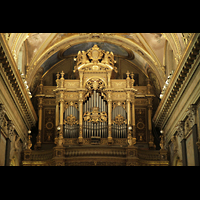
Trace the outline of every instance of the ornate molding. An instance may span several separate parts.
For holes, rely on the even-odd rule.
[[[182,121],[178,123],[177,128],[177,137],[178,135],[181,139],[181,142],[185,137],[185,123]]]
[[[9,120],[7,125],[8,131],[8,138],[11,139],[11,138],[14,134],[14,130],[15,128],[14,123],[10,120]]]
[[[0,37],[0,44],[1,53],[0,51],[1,57],[4,59],[1,59],[0,68],[1,72],[5,78],[8,84],[7,87],[11,88],[10,90],[12,94],[15,99],[14,100],[21,110],[21,113],[23,113],[23,117],[26,123],[29,127],[30,128],[35,125],[37,118],[37,116],[33,107],[32,103],[30,99],[24,83],[15,62],[7,43],[3,34],[1,32]]]
[[[0,104],[0,127],[2,127],[4,119],[5,113],[6,113],[5,106],[2,104]]]
[[[70,115],[64,120],[64,124],[68,124],[68,125],[72,126],[76,124],[78,124],[78,119],[77,121],[76,117],[71,114],[72,115]]]
[[[181,88],[193,66],[193,64],[199,56],[200,45],[199,40],[200,42],[200,37],[199,32],[198,34],[194,34],[189,44],[176,69],[163,97],[154,116],[153,120],[155,124],[155,126],[160,128],[163,129],[163,128],[165,124],[164,124],[169,116],[169,111],[173,111],[170,109],[172,108],[174,104],[173,103],[176,99]],[[197,67],[197,65],[194,66]]]
[[[114,121],[112,121],[112,124],[115,124],[119,126],[125,124],[127,124],[127,119],[126,119],[121,115],[120,114],[118,115],[114,118]]]
[[[191,127],[195,125],[193,124],[196,124],[196,105],[190,105],[190,108],[189,106],[187,113],[188,111],[188,118],[191,124]]]
[[[104,70],[114,70],[117,74],[117,68],[113,66],[116,62],[114,59],[114,54],[111,52],[106,52],[98,47],[99,46],[95,45],[90,49],[86,51],[88,52],[83,51],[79,51],[77,56],[74,60],[76,61],[76,65],[74,68],[74,72],[76,72],[76,70],[82,70],[84,67],[84,70],[97,70],[95,71]]]
[[[84,121],[93,122],[91,123],[106,122],[107,120],[107,113],[103,111],[104,112],[99,112],[99,108],[97,107],[93,107],[92,110],[92,112],[85,112],[83,115]]]

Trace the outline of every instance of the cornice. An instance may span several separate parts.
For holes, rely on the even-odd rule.
[[[26,90],[25,86],[23,82],[20,74],[13,57],[7,43],[3,34],[1,32],[0,34],[0,46],[1,50],[0,55],[1,58],[0,61],[2,64],[1,66],[7,78],[9,83],[10,83],[9,86],[14,92],[15,98],[16,96],[17,102],[15,103],[19,103],[20,106],[23,111],[24,116],[22,117],[25,118],[28,120],[28,124],[27,125],[29,129],[36,124],[37,116],[33,107],[32,103]]]
[[[168,112],[169,110],[173,105],[175,98],[177,98],[180,89],[183,85],[184,81],[188,75],[188,74],[199,54],[200,46],[200,34],[198,33],[194,34],[189,43],[177,67],[175,72],[162,99],[154,116],[153,121],[157,127],[162,128],[163,128],[164,122],[166,123],[166,119],[169,113]]]

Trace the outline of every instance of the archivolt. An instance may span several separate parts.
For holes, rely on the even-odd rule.
[[[47,59],[60,50],[65,48],[68,47],[68,48],[74,45],[87,42],[106,42],[114,44],[122,47],[126,49],[130,49],[134,52],[138,54],[143,57],[152,68],[155,72],[161,85],[163,85],[164,79],[164,73],[161,68],[161,66],[156,66],[155,63],[154,59],[150,56],[150,54],[137,44],[132,41],[121,36],[120,36],[113,34],[108,34],[104,33],[106,34],[97,34],[93,35],[89,34],[77,34],[66,38],[58,42],[47,49],[34,61],[32,61],[27,75],[28,85],[31,85],[33,78],[37,71],[40,67]]]

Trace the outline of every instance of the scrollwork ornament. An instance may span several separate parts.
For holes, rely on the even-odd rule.
[[[103,111],[104,112],[99,112],[99,108],[97,107],[93,107],[92,110],[92,112],[85,112],[83,116],[84,121],[93,122],[91,123],[106,122],[107,120],[107,113]]]
[[[112,123],[113,124],[115,124],[119,126],[120,125],[127,124],[127,119],[125,119],[122,115],[118,114],[120,115],[117,115]]]
[[[2,104],[0,104],[0,126],[2,126],[4,119],[5,114],[6,110],[5,112],[5,106]]]
[[[190,105],[190,107],[188,109],[188,117],[190,122],[192,126],[196,123],[196,105]]]
[[[8,123],[7,127],[8,129],[8,137],[10,138],[14,135],[14,131],[15,127],[13,122],[10,120]]]
[[[64,121],[64,123],[69,125],[72,126],[76,124],[78,124],[78,119],[77,121],[76,117],[71,114],[71,115],[68,116]]]

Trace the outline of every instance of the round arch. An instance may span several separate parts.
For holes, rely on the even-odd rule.
[[[152,68],[157,76],[161,86],[162,85],[164,84],[165,76],[164,72],[162,70],[161,66],[158,66],[158,65],[155,61],[150,54],[137,44],[134,42],[124,37],[113,34],[75,34],[77,35],[70,36],[56,43],[44,51],[37,60],[33,60],[29,70],[27,74],[28,85],[31,85],[31,83],[37,71],[40,67],[47,59],[60,50],[68,47],[68,48],[77,44],[88,42],[105,42],[117,45],[122,47],[126,49],[130,49],[135,53],[139,54]]]

